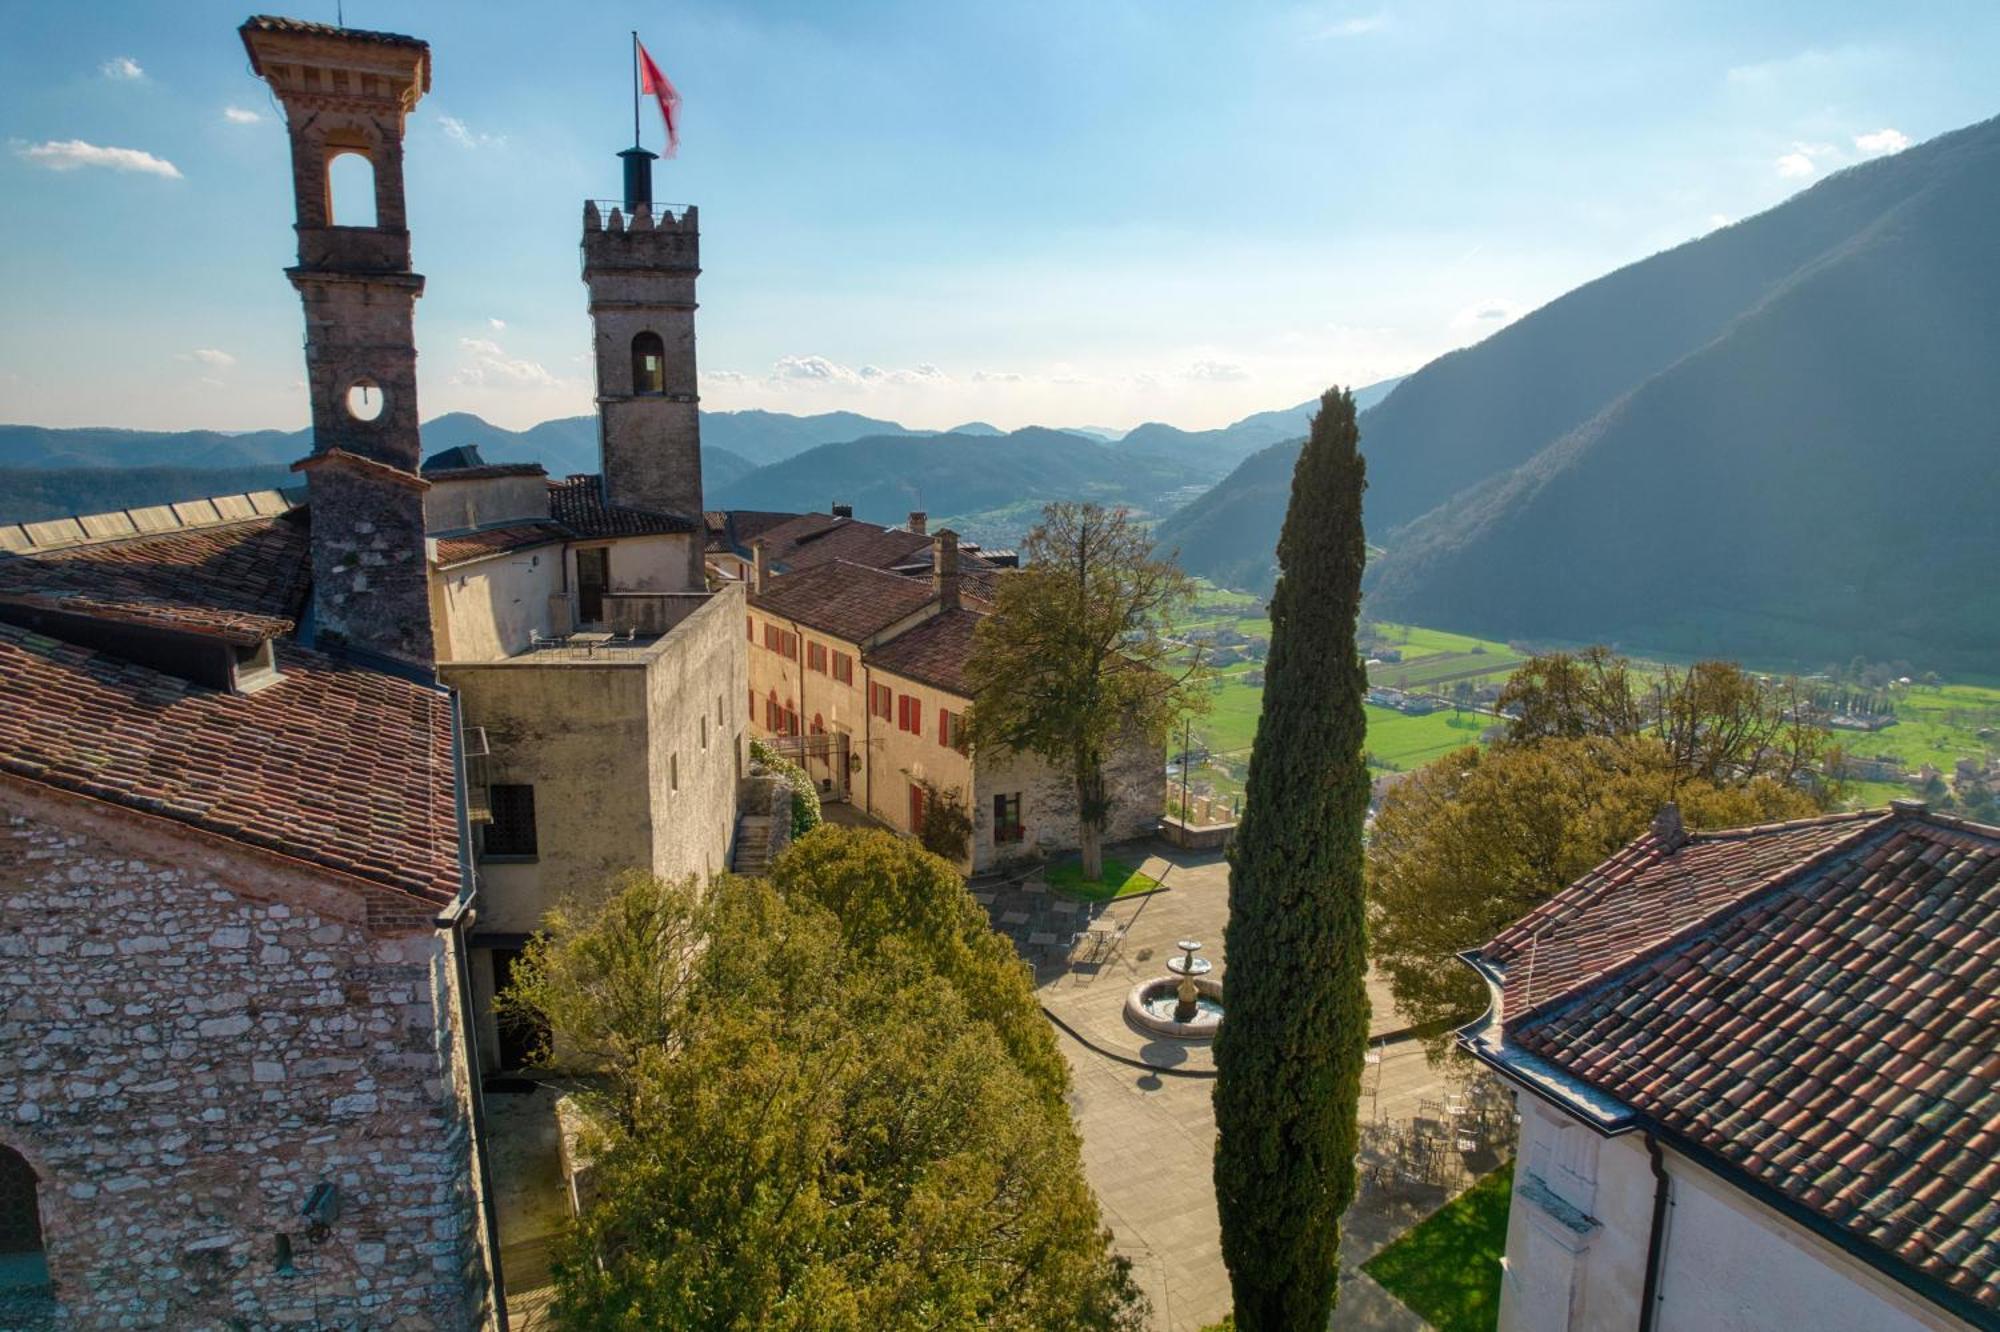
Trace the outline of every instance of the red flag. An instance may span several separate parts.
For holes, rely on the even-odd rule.
[[[667,135],[664,157],[675,157],[678,146],[678,115],[681,99],[677,91],[640,43],[636,45],[640,64],[640,92],[655,95],[660,107]]]

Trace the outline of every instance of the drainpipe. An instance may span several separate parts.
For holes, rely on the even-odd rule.
[[[1649,1129],[1644,1136],[1655,1187],[1646,1259],[1645,1277],[1639,1321],[1639,1332],[1652,1332],[1656,1319],[1656,1308],[1660,1298],[1659,1287],[1664,1248],[1664,1233],[1669,1199],[1669,1177],[1664,1167],[1663,1155],[1656,1137]]]

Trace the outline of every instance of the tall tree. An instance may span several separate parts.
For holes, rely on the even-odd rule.
[[[512,1001],[546,1015],[556,1051],[591,1074],[578,1089],[590,1202],[553,1248],[557,1325],[571,1329],[704,1328],[823,1332],[978,1328],[1001,1332],[1139,1332],[1146,1312],[1082,1174],[1079,1139],[1063,1096],[1063,1060],[1035,1006],[1027,971],[992,932],[950,865],[885,834],[820,827],[776,861],[770,880],[717,879],[705,894],[635,874],[598,905],[553,914],[522,960]]]
[[[1030,753],[1067,771],[1075,786],[1084,877],[1102,878],[1102,838],[1115,800],[1106,780],[1107,756],[1128,736],[1160,743],[1177,717],[1206,705],[1204,660],[1166,637],[1174,617],[1192,603],[1196,585],[1172,559],[1156,557],[1150,537],[1124,510],[1066,502],[1049,504],[1024,544],[1023,569],[996,581],[995,612],[980,623],[966,673],[976,701],[966,726],[971,747]]]
[[[1226,1018],[1217,1039],[1215,1186],[1237,1326],[1243,1332],[1325,1329],[1337,1295],[1338,1222],[1353,1196],[1358,1104],[1368,1021],[1363,883],[1363,830],[1371,786],[1364,759],[1366,675],[1355,637],[1366,551],[1361,517],[1365,475],[1352,397],[1338,390],[1325,393],[1297,465],[1278,550],[1280,572],[1270,609],[1272,628],[1262,718],[1250,761],[1243,816],[1231,847]]]

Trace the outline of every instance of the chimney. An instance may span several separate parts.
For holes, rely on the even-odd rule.
[[[960,602],[960,583],[958,537],[951,529],[943,529],[932,538],[933,568],[933,594],[943,610],[958,609]]]
[[[910,511],[908,519],[908,529],[911,533],[921,536],[927,534],[927,511]]]
[[[767,555],[767,543],[762,537],[752,541],[753,567],[751,591],[760,595],[766,590],[769,574]]]
[[[1687,835],[1677,804],[1672,801],[1662,805],[1651,825],[1652,834],[1665,851],[1671,852],[1676,850],[1687,841]]]
[[[837,519],[853,519],[853,508],[850,504],[835,502],[830,507],[830,515]]]

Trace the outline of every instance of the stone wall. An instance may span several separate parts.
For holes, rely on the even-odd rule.
[[[1030,755],[980,754],[977,764],[973,836],[975,865],[984,870],[1013,857],[1054,854],[1078,848],[1078,802],[1070,775]],[[1125,735],[1109,757],[1106,774],[1112,806],[1104,840],[1107,844],[1150,836],[1157,830],[1166,798],[1165,747],[1134,731]],[[1021,794],[1024,840],[1011,844],[994,844],[993,800],[997,794]]]
[[[134,815],[10,782],[0,786],[0,1137],[36,1169],[50,1277],[64,1326],[153,1328],[266,1327],[457,1329],[489,1325],[467,1082],[455,1025],[451,952],[420,903]],[[315,1239],[299,1209],[322,1180],[337,1188],[338,1216]],[[293,1272],[277,1270],[278,1236],[290,1238]]]

